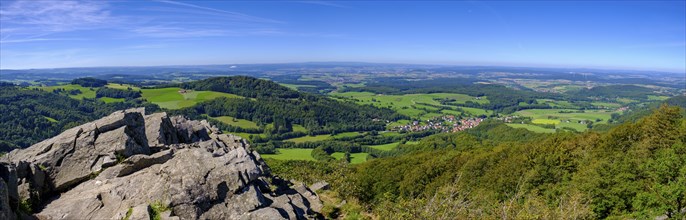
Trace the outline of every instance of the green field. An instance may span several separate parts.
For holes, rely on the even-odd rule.
[[[322,134],[324,135],[308,136],[307,136],[295,138],[283,140],[284,141],[288,141],[296,143],[311,142],[326,140],[331,138],[331,135],[327,134]]]
[[[259,128],[259,126],[255,123],[251,121],[242,119],[237,119],[233,117],[229,116],[222,116],[218,117],[213,117],[213,118],[222,122],[226,124],[243,128]]]
[[[607,121],[610,117],[613,112],[612,111],[596,110],[587,110],[582,113],[575,113],[577,112],[569,113],[558,113],[561,111],[578,111],[573,109],[529,109],[516,112],[514,114],[526,117],[531,117],[534,119],[548,119],[548,116],[557,117],[561,120],[567,119],[586,120],[594,120],[598,118],[603,119],[603,121]]]
[[[311,142],[313,142],[327,140],[336,138],[351,137],[359,136],[364,135],[364,133],[356,132],[343,132],[345,133],[340,133],[335,135],[325,134],[313,136],[306,136],[295,138],[287,139],[282,141],[288,141],[296,143]],[[295,131],[295,126],[294,129]]]
[[[87,98],[91,99],[96,98],[96,92],[97,88],[82,87],[81,85],[69,84],[65,84],[63,85],[54,86],[40,87],[30,87],[33,88],[39,88],[45,91],[50,92],[54,91],[56,89],[62,89],[66,90],[66,94],[69,94],[69,90],[77,90],[81,91],[81,94],[73,95],[67,95],[70,97],[76,99],[82,99]],[[117,98],[103,97],[98,99],[106,103],[119,102],[123,102],[126,100],[123,98]]]
[[[396,142],[387,144],[379,145],[373,145],[369,146],[369,147],[380,150],[388,151],[393,149],[397,147],[400,143],[401,142]]]
[[[454,115],[461,115],[462,112],[457,111],[453,110],[446,110],[448,109],[440,111],[445,114]]]
[[[271,158],[281,160],[303,160],[312,161],[316,160],[310,155],[313,149],[293,148],[279,148],[277,154],[260,154],[264,158]],[[357,164],[365,162],[368,155],[368,153],[351,153],[351,164]],[[330,155],[335,159],[339,160],[344,157],[344,153],[340,152],[336,152]]]
[[[573,122],[564,122],[559,125],[561,126],[556,126],[557,128],[568,127],[566,128],[571,128],[577,131],[584,131],[588,129],[587,125],[585,124],[581,124],[577,122],[571,121]]]
[[[296,132],[302,132],[306,133],[309,131],[304,127],[302,126],[297,124],[293,124],[292,127],[293,131]]]
[[[364,133],[358,132],[344,132],[331,136],[334,138],[352,137],[360,136],[364,135]]]
[[[571,103],[568,101],[561,101],[549,99],[537,99],[536,101],[540,104],[547,104],[552,107],[557,108],[565,108],[574,109],[578,108],[577,106],[572,103]],[[522,104],[521,102],[520,105]]]
[[[587,110],[582,113],[578,113],[573,109],[529,109],[516,112],[513,114],[526,117],[530,117],[533,119],[532,123],[543,124],[555,124],[557,128],[567,127],[579,131],[584,131],[587,129],[586,124],[579,123],[580,121],[589,120],[595,123],[606,123],[610,118],[613,111],[599,110]],[[573,111],[570,113],[560,113],[560,111]],[[598,119],[602,120],[599,122],[594,122]]]
[[[477,108],[465,107],[459,107],[461,108],[466,112],[471,114],[474,115],[487,115],[491,113],[491,111],[490,110],[486,110]]]
[[[624,104],[628,104],[636,102],[639,102],[637,101],[632,99],[624,98],[617,98],[616,101]]]
[[[125,100],[125,98],[114,98],[106,97],[100,97],[102,98],[98,98],[106,103],[120,102],[124,102]]]
[[[257,124],[251,121],[240,119],[238,119],[238,122],[233,122],[233,117],[227,116],[223,116],[219,117],[214,118],[221,121],[226,120],[231,123],[228,124],[234,124],[239,127],[246,128],[258,128]],[[266,139],[267,135],[262,133],[249,133],[237,132],[233,132],[223,131],[226,133],[231,133],[237,135],[246,139],[250,139],[251,134],[253,137],[258,136],[259,136]],[[300,125],[294,124],[293,125],[293,131],[305,132],[306,134],[307,130],[307,129]],[[267,127],[273,126],[272,124],[268,124]]]
[[[353,88],[357,88],[364,87],[366,83],[362,82],[361,83],[357,83],[353,84],[354,83],[349,83],[341,84],[341,86],[345,86]]]
[[[260,155],[264,158],[271,158],[281,160],[305,160],[312,161],[316,160],[311,156],[311,153],[313,149],[291,148],[281,148],[279,149],[278,150],[278,154],[262,154]]]
[[[562,85],[558,86],[555,86],[553,89],[556,91],[563,92],[561,93],[566,93],[572,91],[576,91],[585,88],[584,86],[578,85]]]
[[[603,102],[595,101],[597,102],[591,102],[591,104],[598,107],[611,108],[617,108],[621,107],[621,104],[617,103]]]
[[[250,139],[251,134],[253,136],[259,136],[263,138],[267,137],[266,136],[265,134],[254,134],[250,133],[234,132],[223,132],[226,133],[230,133],[241,137],[246,139]]]
[[[479,103],[489,103],[487,97],[482,97],[478,98],[464,94],[448,93],[415,94],[397,95],[390,95],[376,94],[368,92],[350,92],[340,93],[334,92],[329,95],[335,97],[353,99],[359,104],[370,104],[379,107],[388,107],[395,110],[400,113],[409,116],[418,118],[427,113],[424,109],[434,111],[438,109],[431,105],[442,106],[440,102],[434,99],[444,99],[455,100],[450,103],[462,104],[468,101]],[[462,108],[467,112],[473,114],[483,114],[487,111],[481,109],[467,108]],[[452,106],[446,106],[453,108]]]
[[[350,157],[351,157],[350,165],[351,164],[357,164],[365,162],[368,155],[368,153],[362,153],[364,152],[360,153],[351,153]],[[331,155],[331,156],[338,160],[342,159],[344,157],[345,153],[340,152],[336,152],[332,154]]]
[[[240,98],[242,97],[232,94],[210,91],[193,91],[185,93],[179,93],[180,88],[174,87],[169,88],[142,89],[142,95],[147,101],[158,105],[163,108],[170,109],[178,109],[192,106],[200,102],[220,97],[236,98]]]
[[[553,133],[556,131],[553,129],[548,129],[537,126],[536,125],[526,124],[507,123],[508,126],[515,128],[524,128],[531,131],[541,133]]]
[[[298,90],[298,88],[303,87],[316,87],[313,85],[304,85],[294,84],[278,83],[281,85],[289,88],[294,90]]]
[[[663,101],[670,98],[668,97],[670,96],[660,96],[652,95],[648,95],[648,100],[659,101]]]
[[[491,114],[491,111],[489,110],[481,109],[477,108],[465,107],[458,107],[460,108],[465,112],[474,116],[487,115]],[[453,110],[442,110],[441,112],[445,114],[455,115],[459,115],[462,113],[461,112]]]
[[[128,88],[132,88],[130,89],[139,91],[142,90],[138,87],[132,85],[124,84],[108,83],[105,87],[111,88],[124,90],[128,90]]]
[[[537,124],[559,124],[560,122],[560,120],[554,119],[542,119],[538,118],[540,119],[534,119],[533,118],[532,123]]]
[[[36,87],[45,91],[50,92],[54,91],[54,90],[59,88],[63,89],[67,91],[67,95],[70,90],[80,90],[82,94],[73,95],[69,95],[69,97],[77,99],[90,98],[95,98],[96,94],[95,90],[97,90],[97,88],[93,88],[83,87],[80,85],[70,84],[66,84],[64,85],[55,86],[41,87]]]
[[[432,113],[425,113],[427,114],[423,114],[420,118],[420,120],[424,120],[423,121],[439,117],[440,117],[444,114]]]

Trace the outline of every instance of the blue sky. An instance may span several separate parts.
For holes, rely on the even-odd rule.
[[[346,2],[302,1],[251,2],[221,1],[10,1],[0,0],[0,69],[13,69],[100,66],[125,66],[264,63],[323,61],[349,61],[429,64],[607,68],[686,72],[686,1],[624,1],[602,2],[587,1],[519,2],[500,1],[420,2],[354,1]]]

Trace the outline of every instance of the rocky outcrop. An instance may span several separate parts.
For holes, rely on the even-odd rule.
[[[167,115],[165,111],[161,113],[156,113],[145,116],[146,135],[148,139],[148,144],[150,148],[159,148],[171,144],[179,143],[177,132],[169,117]]]
[[[315,192],[321,190],[329,190],[330,188],[330,186],[328,182],[324,181],[320,181],[320,182],[315,183],[310,186],[310,189]]]
[[[19,202],[19,197],[17,187],[17,179],[15,167],[8,163],[4,162],[0,162],[0,219],[12,219],[17,216],[15,212],[18,208]]]
[[[22,201],[28,201],[33,206],[33,216],[42,219],[146,219],[156,215],[168,219],[308,219],[320,217],[321,203],[316,194],[303,185],[289,189],[290,184],[271,175],[267,166],[256,152],[252,151],[244,140],[234,135],[223,134],[205,121],[189,120],[180,116],[168,117],[166,113],[144,114],[143,109],[133,109],[114,113],[104,118],[69,130],[57,136],[25,149],[12,151],[0,160],[0,219],[11,219],[19,215],[15,212]]]
[[[213,132],[218,132],[218,129],[216,127],[212,127],[208,122],[204,120],[200,121],[189,120],[182,116],[175,116],[171,118],[173,125],[177,132],[179,138],[179,142],[184,143],[191,143],[210,139],[209,134]]]

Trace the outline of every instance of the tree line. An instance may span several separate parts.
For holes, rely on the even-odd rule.
[[[102,87],[106,85],[107,85],[108,82],[105,80],[98,79],[91,77],[85,77],[83,78],[78,78],[71,81],[71,84],[80,85],[84,87]]]
[[[141,91],[135,91],[130,88],[126,90],[103,87],[96,90],[96,98],[107,97],[114,98],[118,98],[133,99],[141,97]]]

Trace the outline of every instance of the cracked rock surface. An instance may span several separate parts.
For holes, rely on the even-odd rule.
[[[147,219],[157,215],[162,219],[319,219],[322,205],[317,195],[304,185],[288,188],[288,183],[272,176],[259,154],[251,150],[248,144],[238,136],[223,134],[215,127],[204,121],[189,120],[181,116],[170,117],[165,113],[145,114],[144,109],[130,109],[113,113],[106,117],[68,130],[57,136],[21,150],[15,150],[0,158],[0,219],[30,218],[47,219]],[[29,203],[35,213],[16,213],[21,203]]]

